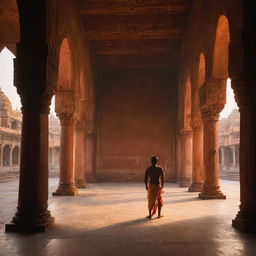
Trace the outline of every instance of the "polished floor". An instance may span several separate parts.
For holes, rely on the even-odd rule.
[[[143,184],[92,184],[86,189],[80,191],[80,195],[75,197],[49,197],[49,207],[56,223],[44,233],[34,234],[4,233],[4,224],[8,222],[14,214],[17,203],[17,181],[0,183],[0,255],[43,256],[71,256],[75,255],[92,256],[141,256],[173,256],[177,255],[188,256],[239,256],[256,256],[256,236],[242,234],[231,228],[231,221],[237,212],[239,204],[239,183],[232,181],[221,181],[222,190],[227,196],[227,200],[214,200],[204,201],[197,199],[197,193],[188,193],[184,188],[180,188],[175,184],[166,184],[164,198],[165,204],[163,210],[164,218],[148,220],[145,217],[147,213],[146,202],[146,195]],[[50,179],[50,193],[57,187],[58,179]]]

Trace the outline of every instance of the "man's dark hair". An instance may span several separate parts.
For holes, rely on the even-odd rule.
[[[151,159],[151,163],[154,164],[156,164],[158,161],[158,157],[157,156],[153,156]]]

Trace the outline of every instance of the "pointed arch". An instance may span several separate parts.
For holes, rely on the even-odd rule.
[[[205,83],[205,79],[206,69],[205,57],[203,53],[200,53],[199,58],[198,74],[198,88],[202,88],[200,87]]]
[[[191,82],[190,77],[188,77],[186,83],[184,99],[184,115],[183,119],[184,127],[182,128],[190,130],[191,128]]]
[[[69,42],[67,38],[66,38],[64,39],[63,39],[60,50],[59,59],[58,77],[57,86],[57,90],[69,90],[73,89],[72,86],[72,70],[71,51]]]
[[[219,17],[217,25],[215,43],[214,47],[213,64],[212,76],[216,78],[220,78],[227,79],[228,77],[228,50],[230,42],[229,22],[228,21],[227,16],[223,15]]]

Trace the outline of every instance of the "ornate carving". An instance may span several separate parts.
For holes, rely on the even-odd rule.
[[[220,106],[218,107],[223,109],[226,102],[226,79],[217,79],[211,78],[201,87],[199,91],[200,95],[200,106],[201,112],[206,112],[210,105],[216,105]]]
[[[232,87],[234,91],[236,101],[240,109],[246,106],[247,106],[251,108],[255,108],[256,106],[256,80],[253,76],[252,78],[248,77],[246,78],[236,79],[232,79]]]
[[[200,107],[202,118],[205,121],[218,121],[219,119],[219,114],[222,110],[223,109],[226,102],[226,79],[218,79],[210,78],[200,89]]]
[[[73,113],[69,113],[59,112],[61,113],[57,113],[57,117],[58,116],[60,120],[61,126],[65,126],[74,125],[75,120],[74,115]]]

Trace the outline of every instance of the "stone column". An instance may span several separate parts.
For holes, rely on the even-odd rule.
[[[204,159],[205,177],[203,189],[199,196],[200,199],[226,199],[226,197],[220,190],[218,174],[219,170],[219,163],[218,130],[217,125],[218,127],[219,114],[224,107],[226,98],[226,80],[218,79],[209,79],[206,84],[203,85],[200,90],[200,102],[201,114],[203,122],[204,138],[203,136],[204,144]]]
[[[85,176],[85,122],[81,121],[77,122],[76,121],[75,134],[75,184],[77,188],[84,188],[86,187]]]
[[[221,159],[221,163],[220,163],[223,168],[225,165],[225,148],[224,147],[220,147]]]
[[[239,107],[240,115],[240,199],[241,203],[240,206],[240,210],[237,215],[233,222],[233,226],[240,230],[244,232],[256,233],[256,135],[255,131],[256,123],[256,87],[255,89],[256,82],[254,78],[250,79],[232,80],[232,86],[235,92],[237,102]]]
[[[15,84],[19,89],[18,91],[21,97],[22,109],[21,151],[20,168],[20,176],[17,212],[13,218],[11,224],[6,224],[6,231],[27,232],[40,232],[44,231],[46,227],[54,221],[48,210],[48,120],[49,108],[51,97],[50,92],[34,88],[43,88],[45,80],[40,80],[44,75],[43,70],[39,77],[25,67],[32,67],[39,73],[41,69],[37,70],[34,66],[34,59],[36,55],[30,53],[31,49],[23,46],[22,44],[17,44],[17,57],[15,60],[15,78],[20,77],[19,81],[15,80]],[[45,45],[43,52],[38,52],[40,58],[43,53],[47,56],[47,46]],[[40,62],[39,69],[46,63]]]
[[[192,179],[192,183],[190,187],[189,188],[189,192],[201,192],[203,187],[204,176],[203,163],[203,131],[202,124],[200,123],[193,123],[192,121],[193,144],[193,148],[192,152],[193,156],[193,160]]]
[[[182,157],[183,159],[181,168],[180,187],[187,187],[191,185],[192,177],[192,131],[190,130],[183,130],[181,131],[182,147]]]
[[[72,113],[57,113],[60,120],[61,128],[60,154],[60,180],[58,189],[53,194],[53,196],[73,196],[78,194],[78,191],[75,186],[74,181],[74,146],[73,148],[74,140],[74,123],[75,121]]]
[[[234,168],[236,165],[236,150],[235,146],[230,147],[232,148],[232,164]]]
[[[0,167],[3,167],[3,144],[1,144],[0,149]]]
[[[10,147],[9,163],[10,168],[12,165],[13,167],[13,162],[12,158],[13,150],[14,148],[12,144]]]

